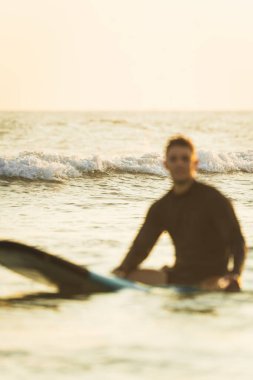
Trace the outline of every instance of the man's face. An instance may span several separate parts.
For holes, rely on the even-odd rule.
[[[164,164],[166,168],[170,173],[171,176],[174,183],[185,183],[194,178],[196,171],[198,162],[196,156],[191,152],[190,148],[181,146],[172,146],[167,153],[166,158]]]

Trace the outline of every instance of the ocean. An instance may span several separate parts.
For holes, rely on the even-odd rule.
[[[133,239],[150,205],[170,188],[171,182],[162,164],[165,145],[170,136],[181,133],[193,139],[200,159],[198,179],[215,186],[231,199],[237,214],[249,248],[243,279],[243,292],[238,294],[205,293],[190,295],[182,295],[171,289],[162,289],[146,294],[130,290],[109,294],[99,294],[81,299],[67,300],[59,299],[7,302],[3,298],[46,290],[43,286],[1,268],[0,307],[1,330],[0,349],[1,379],[72,379],[145,380],[170,378],[174,380],[208,379],[252,379],[253,293],[253,112],[0,112],[0,180],[1,202],[1,238],[15,240],[34,245],[102,274],[107,274],[120,263]],[[163,235],[143,266],[156,268],[174,263],[173,246],[169,236]]]

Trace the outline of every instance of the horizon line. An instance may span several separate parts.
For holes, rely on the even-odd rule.
[[[48,109],[44,108],[40,109],[19,109],[11,108],[9,109],[0,109],[0,112],[56,112],[78,112],[83,113],[98,112],[96,113],[103,112],[158,112],[169,112],[173,113],[173,112],[177,113],[186,112],[239,112],[253,112],[253,108],[251,109],[247,108],[243,109],[244,108],[232,109],[225,108],[211,109],[174,109],[160,109],[156,108],[134,109],[94,109],[57,109],[58,108],[52,109]]]

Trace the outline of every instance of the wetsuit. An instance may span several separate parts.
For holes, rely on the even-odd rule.
[[[122,270],[127,274],[136,268],[148,255],[161,233],[167,231],[172,238],[175,248],[175,265],[168,270],[168,283],[182,283],[186,284],[199,282],[211,276],[222,276],[228,273],[228,264],[231,257],[233,261],[232,273],[241,274],[245,257],[245,244],[239,224],[230,201],[217,190],[210,186],[195,180],[189,190],[178,196],[172,189],[164,196],[153,204],[148,211],[145,221],[135,239],[127,255],[118,269]]]

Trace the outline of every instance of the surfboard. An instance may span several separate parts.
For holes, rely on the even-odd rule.
[[[0,243],[0,264],[5,267],[17,273],[33,280],[47,285],[56,287],[59,293],[68,295],[89,294],[103,292],[112,292],[124,289],[134,289],[144,291],[148,291],[149,287],[144,285],[139,284],[123,279],[100,275],[60,257],[48,253],[38,248],[17,242],[12,241],[2,240]]]
[[[14,241],[2,240],[0,243],[0,264],[8,269],[33,280],[48,285],[57,289],[58,294],[70,296],[107,292],[113,292],[125,289],[133,289],[144,292],[148,292],[155,288],[159,287],[173,289],[180,293],[186,294],[199,292],[204,290],[194,286],[171,284],[172,285],[151,286],[112,276],[104,276],[91,271],[84,267],[75,264],[67,260],[44,251],[38,248]],[[233,288],[228,291],[237,291],[240,289]],[[224,288],[219,290],[228,290]]]

